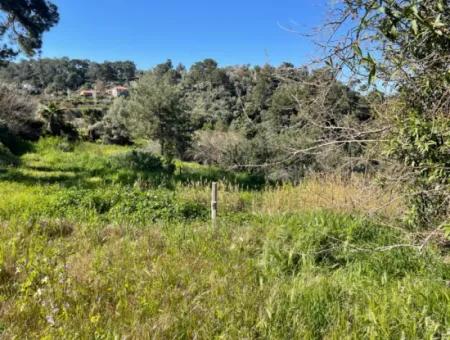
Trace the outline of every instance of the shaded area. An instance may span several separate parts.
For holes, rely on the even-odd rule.
[[[136,185],[144,189],[158,187],[173,189],[177,183],[207,185],[213,181],[221,181],[243,189],[260,190],[267,184],[263,177],[241,172],[230,172],[218,168],[201,166],[193,164],[182,164],[178,166],[167,162],[160,157],[147,152],[133,150],[128,152],[112,156],[102,156],[82,159],[86,155],[76,149],[71,152],[61,153],[75,158],[74,162],[81,165],[71,164],[65,164],[64,158],[59,161],[47,161],[46,155],[32,154],[39,157],[34,163],[26,160],[20,166],[4,168],[0,173],[0,181],[12,181],[29,185],[46,184],[58,184],[65,187],[94,188],[101,185],[114,183],[127,186]]]

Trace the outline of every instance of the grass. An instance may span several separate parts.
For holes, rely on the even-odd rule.
[[[179,163],[173,175],[158,171],[140,171],[126,162],[118,161],[130,148],[81,143],[73,147],[54,139],[44,139],[35,146],[34,151],[21,157],[21,166],[0,171],[0,263],[0,338],[86,338],[109,339],[120,338],[191,339],[229,338],[318,339],[444,339],[450,337],[450,298],[449,294],[450,266],[444,262],[446,252],[433,243],[422,252],[412,247],[391,245],[413,244],[413,235],[400,228],[397,219],[401,212],[401,204],[390,207],[391,196],[358,178],[347,181],[311,178],[298,186],[262,187],[258,180],[243,174],[229,174],[218,169]],[[220,219],[216,229],[209,224],[209,181],[220,179]]]

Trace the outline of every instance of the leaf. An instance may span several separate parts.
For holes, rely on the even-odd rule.
[[[352,46],[352,47],[354,51],[357,56],[362,57],[362,51],[358,43],[354,43]]]
[[[418,35],[418,30],[419,32],[418,28],[417,19],[416,21],[415,19],[411,21],[411,26],[412,30],[415,35]]]
[[[436,18],[433,24],[433,27],[436,28],[444,27],[445,25],[446,24],[442,23],[441,18],[441,14],[439,14]]]
[[[369,72],[369,77],[368,81],[370,85],[371,84],[373,83],[373,80],[376,74],[376,65],[374,62],[371,66],[370,73]]]
[[[394,26],[396,25],[392,25],[389,31],[390,35],[395,38],[398,36],[398,31],[396,27]]]

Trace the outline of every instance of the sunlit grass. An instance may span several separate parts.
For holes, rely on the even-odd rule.
[[[117,166],[111,160],[131,148],[81,143],[70,150],[57,139],[44,139],[36,147],[36,152],[24,155],[20,168],[9,168],[0,175],[0,338],[63,338],[250,339],[263,338],[286,339],[420,339],[447,338],[450,334],[449,265],[444,263],[445,252],[432,243],[421,253],[414,247],[389,246],[414,244],[414,237],[394,224],[402,211],[401,204],[389,205],[394,195],[380,189],[363,179],[309,178],[298,186],[266,187],[245,187],[252,179],[244,175],[232,176],[220,170],[180,163],[173,177],[139,174]],[[214,228],[209,221],[209,181],[219,179],[219,222]],[[379,224],[376,216],[383,217],[384,224]]]

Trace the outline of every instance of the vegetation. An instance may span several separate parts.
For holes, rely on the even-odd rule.
[[[16,63],[10,63],[5,67],[0,70],[0,79],[8,83],[23,86],[31,92],[36,93],[65,93],[69,90],[77,90],[81,87],[93,88],[92,87],[100,88],[110,83],[117,83],[121,84],[126,83],[134,79],[137,73],[135,64],[131,61],[111,62],[97,63],[87,60],[72,60],[68,58],[54,59],[43,58],[38,60],[27,60]]]
[[[174,173],[167,172],[158,157],[143,154],[125,147],[78,143],[67,153],[62,139],[43,139],[35,147],[36,151],[22,156],[22,166],[8,169],[1,175],[0,194],[8,199],[0,202],[1,230],[0,267],[2,308],[0,314],[3,337],[91,337],[182,338],[186,337],[267,338],[338,338],[345,337],[366,338],[446,338],[449,330],[450,304],[447,283],[450,278],[450,269],[438,247],[433,244],[422,250],[414,246],[409,234],[393,226],[403,211],[380,210],[370,218],[365,215],[370,206],[379,207],[389,200],[388,194],[369,186],[362,178],[343,183],[335,179],[309,179],[301,185],[253,190],[242,189],[246,177],[223,177],[214,169],[179,162]],[[219,225],[214,230],[208,221],[209,187],[205,181],[221,179]]]
[[[170,159],[176,156],[181,158],[189,145],[190,135],[189,118],[181,105],[181,94],[177,87],[171,83],[166,74],[159,76],[155,73],[149,73],[140,79],[133,91],[131,98],[130,109],[130,120],[134,126],[137,133],[141,133],[150,140],[157,140],[160,145],[162,155]]]
[[[4,15],[1,20],[0,25],[0,38],[2,42],[2,46],[0,49],[0,61],[3,62],[7,61],[11,58],[17,56],[20,51],[30,56],[34,55],[42,46],[42,35],[52,27],[59,21],[59,15],[56,6],[51,2],[44,0],[35,0],[31,1],[25,0],[10,1],[6,0],[0,1],[0,9]]]
[[[332,53],[336,59],[367,76],[370,83],[377,78],[392,85],[397,92],[395,100],[391,100],[386,110],[388,119],[391,124],[386,137],[389,141],[387,149],[388,157],[403,166],[401,177],[395,180],[409,188],[412,224],[420,227],[443,226],[448,222],[450,214],[450,170],[449,165],[450,139],[449,102],[450,78],[448,67],[450,60],[450,3],[441,0],[419,1],[412,0],[400,1],[387,0],[377,1],[368,1],[350,0],[339,10],[334,21],[335,29],[349,24],[348,37],[346,42],[334,47],[339,53]]]
[[[290,64],[222,67],[213,59],[201,60],[190,67],[176,66],[169,60],[143,73],[131,61],[95,63],[87,60],[53,59],[7,62],[19,52],[6,44],[1,50],[0,87],[0,198],[0,236],[0,338],[153,338],[398,339],[446,339],[450,337],[450,256],[449,251],[450,191],[449,48],[450,6],[443,0],[347,0],[335,8],[333,20],[324,26],[337,35],[344,31],[345,40],[327,39],[325,61],[313,69]],[[9,36],[28,56],[39,50],[43,33],[59,21],[56,7],[47,1],[0,1],[0,10],[6,19],[1,23],[0,37]],[[219,221],[210,223],[210,183],[219,182]],[[119,97],[106,91],[114,85],[127,85],[126,91]],[[82,97],[83,89],[95,89]]]

